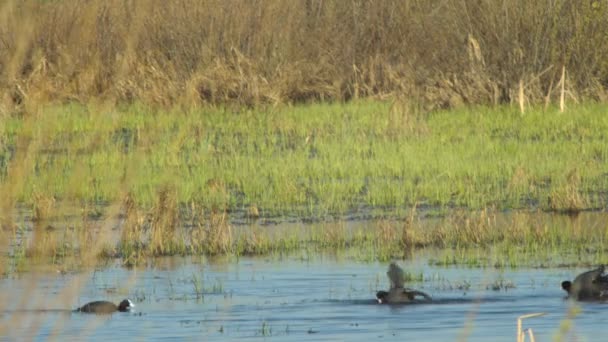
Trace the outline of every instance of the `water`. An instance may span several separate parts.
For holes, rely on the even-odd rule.
[[[395,306],[376,304],[375,291],[389,287],[385,274],[387,265],[383,263],[362,263],[328,257],[318,257],[311,261],[288,258],[247,258],[211,262],[194,258],[176,258],[156,259],[153,265],[137,270],[113,266],[93,271],[68,274],[26,274],[0,281],[0,297],[4,310],[0,315],[0,328],[4,340],[90,339],[201,340],[247,340],[314,341],[374,340],[477,341],[514,341],[516,337],[516,320],[519,315],[536,312],[546,312],[545,316],[524,320],[524,328],[532,328],[537,341],[553,340],[573,304],[563,299],[565,293],[560,288],[560,281],[572,278],[585,269],[477,269],[429,266],[424,260],[399,262],[405,269],[417,274],[422,272],[425,280],[409,284],[432,295],[435,302]],[[604,304],[581,303],[581,311],[574,319],[569,337],[575,337],[579,340],[596,340],[592,337],[605,326],[608,306]],[[136,304],[136,312],[101,316],[70,312],[75,308],[89,301],[103,299],[119,302],[122,298],[131,298]],[[515,285],[503,287],[493,290],[493,284]]]

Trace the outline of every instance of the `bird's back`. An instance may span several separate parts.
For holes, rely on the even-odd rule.
[[[96,302],[91,302],[86,304],[77,310],[77,311],[81,312],[90,313],[111,313],[116,311],[117,310],[117,306],[113,303],[106,301],[94,301]]]

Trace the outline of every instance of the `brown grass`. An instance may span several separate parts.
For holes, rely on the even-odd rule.
[[[256,104],[318,100],[346,100],[360,97],[404,94],[432,108],[457,106],[468,103],[508,103],[520,100],[542,102],[554,95],[566,94],[567,99],[587,97],[606,101],[608,38],[608,7],[600,1],[550,1],[501,0],[488,2],[451,1],[275,0],[186,0],[164,1],[81,0],[71,1],[7,0],[0,5],[0,88],[3,94],[1,112],[30,108],[41,102],[101,99],[105,101],[141,101],[164,105],[214,103]],[[562,70],[566,70],[564,92],[552,90],[558,85]]]
[[[123,201],[124,224],[121,232],[120,243],[120,249],[122,252],[123,263],[127,265],[137,265],[144,261],[144,250],[143,245],[146,238],[144,229],[145,223],[145,214],[138,208],[136,203],[131,194],[127,194]]]
[[[587,207],[589,202],[583,191],[581,191],[581,179],[580,174],[577,168],[575,168],[567,175],[565,184],[561,187],[558,188],[549,195],[548,202],[548,207],[554,211],[571,215],[577,215],[582,210]]]
[[[197,215],[193,216],[193,226],[190,241],[192,250],[199,253],[205,253],[211,255],[228,253],[233,251],[233,237],[232,228],[229,222],[228,214],[225,211],[213,210],[207,218],[201,208]],[[195,208],[192,212],[196,212]]]
[[[151,211],[150,234],[150,248],[155,255],[173,255],[178,251],[183,249],[184,242],[181,233],[181,224],[179,220],[179,212],[175,189],[166,187],[159,190],[157,202]]]

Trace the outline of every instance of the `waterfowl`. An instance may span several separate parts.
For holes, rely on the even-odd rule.
[[[76,312],[91,313],[104,314],[108,314],[116,312],[126,312],[131,310],[135,306],[129,299],[125,299],[120,302],[118,306],[111,302],[107,301],[96,301],[88,303],[81,307],[75,310]]]
[[[389,291],[378,291],[376,295],[378,303],[382,304],[386,303],[390,304],[405,303],[412,302],[417,297],[422,297],[427,300],[433,299],[427,294],[423,292],[407,288],[404,287],[404,271],[393,261],[389,266],[387,274],[391,285]]]
[[[598,300],[604,300],[608,299],[608,275],[604,274],[606,266],[602,265],[595,269],[580,274],[572,281],[563,281],[560,286],[568,293],[568,297],[579,301]]]

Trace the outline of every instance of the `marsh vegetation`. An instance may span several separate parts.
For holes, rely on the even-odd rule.
[[[101,99],[120,103],[138,101],[158,105],[226,103],[249,106],[310,101],[332,101],[403,94],[416,99],[427,109],[447,108],[467,104],[502,104],[515,102],[523,89],[526,102],[543,103],[559,96],[557,89],[564,68],[567,100],[593,99],[605,101],[608,70],[607,6],[601,0],[579,1],[548,1],[504,0],[489,2],[446,1],[438,3],[419,0],[409,1],[272,0],[258,1],[222,0],[132,1],[114,0],[72,1],[8,0],[0,5],[0,84],[4,110],[15,107],[27,109],[36,103],[52,101],[78,101],[83,103]]]
[[[595,322],[558,299],[561,290],[552,284],[563,267],[584,267],[607,262],[608,122],[605,104],[608,99],[608,6],[601,1],[472,1],[210,0],[140,1],[110,0],[66,1],[10,0],[0,3],[0,265],[4,321],[0,322],[0,334],[17,338],[42,338],[83,336],[130,331],[143,336],[175,338],[165,327],[173,322],[191,336],[279,338],[301,340],[303,335],[345,333],[384,336],[423,331],[419,339],[475,338],[475,333],[512,337],[512,314],[530,306],[566,312],[565,317],[548,317],[552,329],[533,329],[545,338],[562,321],[558,339],[576,335],[574,321],[593,332]],[[369,320],[369,311],[382,309],[360,306],[380,288],[386,261],[400,259],[407,263],[405,279],[441,295],[476,293],[474,298],[444,300],[443,326],[428,328],[426,308],[412,308],[404,331],[402,317],[391,311],[376,312],[383,325]],[[144,306],[143,314],[100,322],[53,316],[48,307],[76,306],[79,297],[125,297],[129,294]],[[172,265],[159,272],[163,260],[188,260],[185,275]],[[478,302],[489,291],[507,312],[496,312],[496,304]],[[288,316],[292,307],[295,312],[322,319],[302,322],[300,316]],[[235,270],[228,272],[198,268],[198,264]],[[132,324],[138,317],[153,325]],[[102,323],[112,329],[92,332]],[[365,315],[351,315],[357,305]],[[253,265],[243,280],[240,271]],[[327,268],[318,261],[329,256]],[[398,328],[384,330],[385,322]]]
[[[495,215],[511,210],[576,215],[605,208],[608,194],[605,99],[607,74],[606,7],[600,1],[535,3],[514,0],[491,3],[404,1],[236,1],[67,1],[5,1],[0,7],[0,157],[2,244],[11,258],[48,257],[55,262],[76,255],[119,257],[129,266],[149,256],[184,254],[263,254],[312,246],[332,249],[374,244],[380,247],[373,257],[384,259],[429,246],[455,247],[489,245],[511,240],[543,246],[543,236],[559,236],[541,224],[512,224],[521,233],[509,234],[493,225]],[[417,224],[430,216],[442,219],[443,229],[415,231]],[[285,223],[314,223],[301,229],[278,234],[268,226]],[[346,229],[352,220],[370,223],[361,231]],[[574,240],[597,237],[585,231]]]
[[[606,225],[601,222],[608,192],[605,134],[608,123],[602,105],[580,105],[563,112],[551,108],[520,113],[518,109],[507,107],[492,108],[482,107],[424,113],[403,102],[356,101],[350,103],[238,110],[221,108],[158,110],[138,104],[119,108],[72,105],[47,106],[28,117],[7,117],[2,132],[4,166],[0,174],[3,180],[4,241],[15,241],[12,255],[53,257],[77,256],[82,247],[96,256],[121,257],[125,264],[139,263],[147,256],[183,254],[234,255],[280,253],[304,248],[336,249],[353,247],[368,248],[364,254],[371,260],[405,256],[416,248],[438,247],[458,250],[446,263],[517,265],[511,256],[544,252],[563,253],[593,250],[593,261],[604,260]],[[505,260],[475,261],[456,256],[467,248],[499,248]],[[93,242],[99,245],[95,250],[87,247]]]

